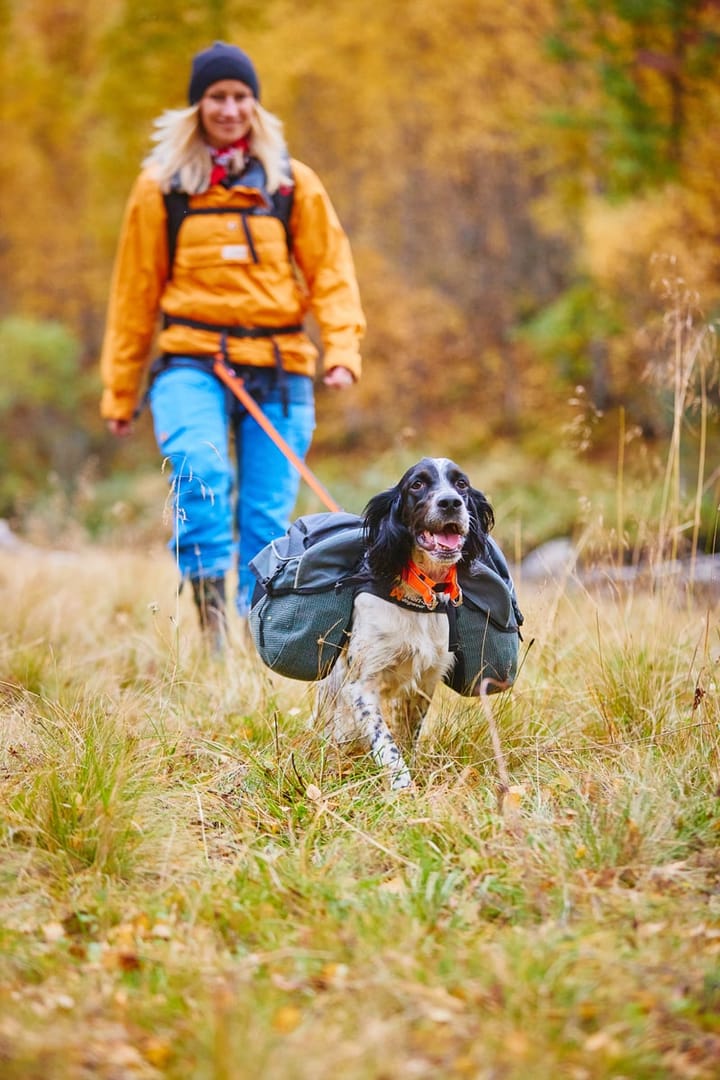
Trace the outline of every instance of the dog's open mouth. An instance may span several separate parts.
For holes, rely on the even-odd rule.
[[[417,537],[417,544],[430,554],[437,558],[447,557],[459,552],[465,542],[465,533],[460,531],[458,526],[450,525],[445,526],[444,530],[439,532],[422,531]]]

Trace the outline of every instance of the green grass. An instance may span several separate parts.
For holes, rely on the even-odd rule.
[[[177,597],[171,561],[163,550],[113,552],[86,548],[74,559],[3,555],[0,564],[0,1070],[7,1080],[101,1077],[235,1078],[526,1078],[715,1077],[720,1066],[720,817],[718,744],[720,627],[715,609],[675,591],[591,593],[577,586],[519,589],[527,617],[524,663],[515,690],[494,700],[492,714],[444,689],[438,695],[415,762],[416,790],[393,796],[368,760],[339,758],[309,727],[311,688],[271,676],[237,641],[224,663],[203,654],[189,595]]]

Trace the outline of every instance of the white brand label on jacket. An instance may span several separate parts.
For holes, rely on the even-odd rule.
[[[244,244],[231,245],[231,244],[222,246],[221,252],[223,259],[238,261],[248,261],[249,254],[248,245]]]

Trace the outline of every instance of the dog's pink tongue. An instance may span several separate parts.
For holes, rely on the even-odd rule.
[[[456,550],[462,543],[462,537],[457,533],[435,533],[435,538],[439,545],[450,550]]]

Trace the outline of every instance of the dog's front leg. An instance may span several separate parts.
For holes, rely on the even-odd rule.
[[[338,661],[335,667],[326,680],[318,686],[315,716],[316,722],[322,720],[326,737],[333,740],[337,745],[356,742],[362,743],[370,752],[376,763],[389,771],[392,789],[407,788],[412,783],[409,770],[384,718],[381,706],[381,692],[372,680],[369,684],[365,679],[353,678],[351,673],[355,668],[349,665],[344,655]]]
[[[378,765],[389,772],[391,790],[399,790],[409,787],[412,782],[410,772],[383,716],[380,704],[380,692],[374,687],[349,679],[343,688],[357,723],[357,728],[369,745],[371,756]]]

